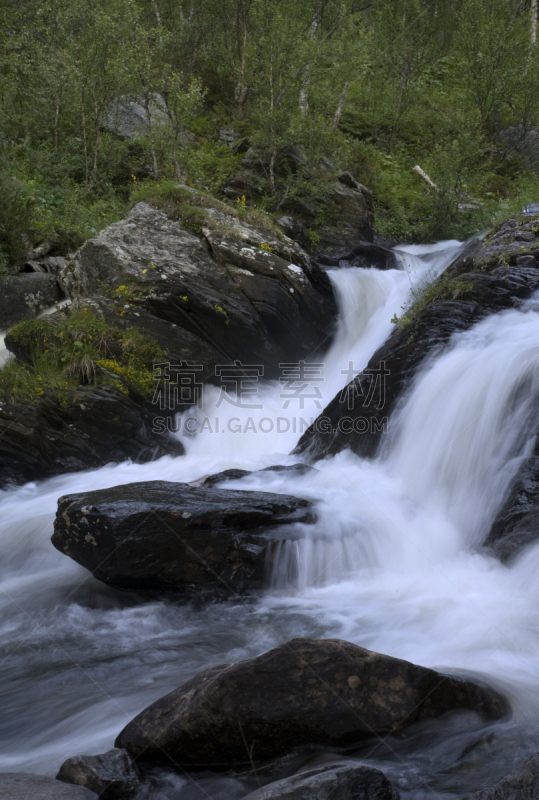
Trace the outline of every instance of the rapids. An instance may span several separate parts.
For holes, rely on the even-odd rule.
[[[201,607],[147,599],[110,590],[52,547],[49,536],[59,495],[144,480],[192,481],[231,467],[253,469],[296,461],[289,454],[304,428],[367,361],[392,331],[392,317],[403,312],[413,287],[444,269],[461,246],[457,241],[398,249],[399,269],[383,271],[346,267],[330,271],[340,308],[338,331],[324,355],[311,359],[318,365],[307,397],[291,399],[283,383],[260,383],[243,408],[223,400],[217,388],[205,388],[203,409],[185,413],[178,426],[187,455],[141,465],[122,463],[0,492],[0,626],[0,689],[3,713],[0,719],[0,771],[29,771],[54,775],[67,756],[109,750],[119,730],[143,707],[210,665],[253,657],[294,636],[338,637],[427,666],[484,679],[511,698],[512,720],[485,726],[472,716],[448,716],[443,723],[420,724],[407,739],[368,743],[356,754],[383,769],[404,797],[459,797],[496,780],[534,751],[539,707],[539,546],[530,548],[510,568],[479,552],[478,547],[504,497],[521,459],[532,445],[526,424],[539,392],[539,303],[531,299],[519,309],[495,314],[453,338],[446,349],[429,357],[393,416],[379,459],[365,462],[347,451],[313,465],[319,471],[295,478],[274,472],[253,475],[226,486],[297,494],[317,502],[318,522],[296,540],[283,543],[265,595],[256,602],[234,601]],[[161,773],[148,799],[240,798],[248,790],[234,779],[201,774],[198,781]],[[185,434],[186,417],[196,418],[200,433]]]

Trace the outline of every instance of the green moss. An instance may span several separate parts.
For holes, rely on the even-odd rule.
[[[149,397],[153,390],[153,363],[165,359],[166,355],[156,342],[133,327],[123,330],[109,325],[90,308],[80,308],[51,319],[26,320],[11,328],[10,334],[26,355],[26,361],[12,360],[0,369],[0,399],[5,402],[28,400],[35,402],[47,391],[66,390],[82,384],[108,384],[116,386],[126,393],[133,392]]]

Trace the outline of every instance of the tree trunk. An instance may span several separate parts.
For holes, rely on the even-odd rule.
[[[93,98],[94,102],[95,122],[95,133],[94,156],[93,169],[94,177],[97,171],[98,158],[100,135],[99,110],[97,100],[94,94]]]
[[[149,97],[145,93],[144,98],[144,106],[146,114],[146,118],[148,130],[148,133],[151,145],[151,153],[153,164],[154,177],[157,181],[159,175],[157,158],[154,146],[153,145],[153,138],[152,134],[151,117],[149,103]]]
[[[85,185],[88,185],[89,181],[88,149],[87,136],[85,115],[84,108],[84,95],[81,102],[82,125],[83,139],[84,152],[85,166]]]
[[[531,9],[530,32],[530,37],[531,47],[535,46],[537,37],[538,11],[538,0],[531,0]]]
[[[152,0],[152,5],[156,18],[159,27],[162,27],[162,21],[158,6],[156,0]],[[181,3],[180,5],[180,10],[181,8]]]
[[[335,130],[338,128],[340,120],[344,106],[345,100],[349,85],[349,81],[345,81],[338,103],[333,120],[332,129]]]

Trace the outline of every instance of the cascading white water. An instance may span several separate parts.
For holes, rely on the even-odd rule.
[[[474,550],[502,499],[520,459],[530,445],[525,423],[537,394],[539,314],[533,304],[486,319],[425,364],[392,421],[383,455],[375,461],[363,461],[347,451],[315,464],[317,471],[295,478],[276,472],[258,473],[226,486],[296,494],[317,502],[318,521],[294,541],[282,545],[272,589],[256,604],[224,603],[201,610],[164,601],[151,601],[109,590],[50,546],[56,500],[61,494],[150,479],[190,481],[233,466],[253,469],[298,460],[288,455],[300,435],[299,419],[307,424],[349,379],[349,368],[359,372],[392,330],[391,317],[400,314],[411,289],[432,272],[440,272],[456,253],[459,243],[400,248],[401,270],[340,269],[330,273],[340,305],[339,331],[328,353],[320,357],[319,394],[287,405],[281,384],[264,384],[250,402],[263,408],[239,408],[226,403],[215,388],[206,389],[204,409],[195,415],[209,424],[194,437],[180,433],[188,454],[143,465],[123,464],[20,487],[0,493],[0,626],[0,690],[4,713],[0,722],[0,769],[54,773],[66,757],[83,752],[100,752],[112,746],[114,736],[138,710],[210,665],[252,657],[295,635],[336,636],[421,664],[482,675],[512,697],[515,721],[492,727],[500,743],[488,777],[509,767],[513,753],[532,747],[539,680],[539,590],[536,584],[539,548],[531,548],[510,569]],[[386,766],[404,793],[414,787],[409,767],[422,774],[448,768],[481,727],[475,721],[462,730],[446,725],[443,745],[432,735],[402,764]],[[437,793],[468,791],[483,774],[478,766],[474,777],[437,777]],[[209,793],[217,797],[241,797],[241,790],[224,780]],[[178,778],[171,793],[158,797],[191,798],[189,787]]]

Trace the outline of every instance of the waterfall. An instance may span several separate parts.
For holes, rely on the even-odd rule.
[[[349,371],[360,372],[393,330],[391,319],[404,311],[412,289],[440,272],[457,254],[460,242],[397,248],[398,268],[387,270],[344,268],[329,271],[339,305],[338,330],[327,352],[311,356],[319,371],[303,402],[288,402],[281,382],[260,383],[248,409],[227,402],[215,387],[205,387],[204,407],[181,414],[177,424],[187,455],[139,465],[126,462],[0,492],[0,626],[1,630],[0,689],[5,712],[0,721],[0,770],[30,770],[54,775],[65,757],[109,750],[118,731],[139,710],[208,666],[255,656],[294,636],[336,636],[426,666],[465,671],[500,687],[513,701],[514,720],[495,729],[500,753],[530,751],[538,708],[539,618],[539,547],[532,547],[508,568],[476,549],[508,490],[519,463],[533,445],[533,415],[539,392],[539,306],[536,300],[485,319],[428,357],[392,417],[386,442],[377,460],[364,460],[346,451],[317,463],[302,477],[278,472],[256,472],[228,487],[294,494],[316,503],[317,523],[294,527],[294,537],[276,544],[269,589],[257,603],[221,603],[202,608],[130,595],[107,588],[49,544],[58,496],[142,480],[193,481],[233,466],[251,470],[298,460],[290,454],[302,430],[350,379]],[[476,729],[471,725],[455,733],[452,747],[465,749]],[[181,425],[189,416],[199,422],[199,433],[189,434]],[[436,763],[450,757],[440,744]],[[504,769],[506,755],[499,755],[495,769]]]

